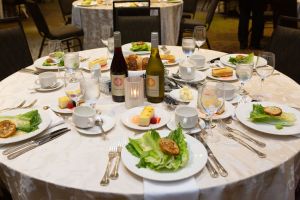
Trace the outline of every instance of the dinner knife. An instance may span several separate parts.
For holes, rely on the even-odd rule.
[[[229,53],[225,54],[219,57],[212,59],[206,62],[213,64],[211,63],[213,63],[218,60],[220,60],[220,58],[226,55],[229,55],[227,54]]]
[[[62,130],[48,137],[46,137],[34,142],[33,144],[28,146],[25,148],[21,149],[21,150],[8,155],[7,158],[10,160],[15,158],[31,150],[48,142],[60,136],[69,131],[71,130],[69,129],[65,129],[67,130]]]
[[[215,165],[217,168],[218,173],[222,176],[224,177],[228,176],[228,172],[225,169],[220,163],[214,155],[210,148],[207,144],[200,135],[199,137],[198,137],[200,141],[204,146],[206,149],[208,153],[208,155],[212,160],[215,164]],[[203,129],[202,131],[204,131]]]
[[[3,155],[7,155],[13,153],[22,149],[26,147],[35,143],[44,138],[50,137],[52,135],[56,134],[58,132],[69,129],[67,128],[62,128],[60,129],[59,129],[50,133],[40,136],[37,137],[28,142],[25,143],[17,146],[14,146],[3,151],[2,153]]]

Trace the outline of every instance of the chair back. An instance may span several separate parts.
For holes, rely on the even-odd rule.
[[[274,31],[272,35],[271,41],[269,47],[269,51],[273,52],[275,55],[275,69],[285,74],[296,81],[299,85],[300,83],[300,68],[299,63],[300,53],[299,49],[300,45],[300,30],[298,29],[280,26],[281,25],[277,25],[277,27]]]
[[[151,8],[151,13],[155,13],[157,15],[146,15],[135,17],[137,16],[116,16],[116,29],[114,30],[117,30],[121,32],[122,40],[122,44],[124,44],[136,41],[151,41],[151,32],[158,32],[159,34],[159,41],[161,44],[161,28],[160,13],[160,9],[158,8]]]
[[[0,55],[0,80],[1,80],[21,69],[28,66],[33,64],[33,62],[30,51],[24,31],[21,23],[18,18],[5,18],[0,20],[0,50],[1,54]]]
[[[216,9],[218,5],[219,1],[220,0],[211,0],[209,4],[206,16],[205,23],[207,27],[207,31],[208,30],[213,19],[215,12]]]
[[[76,0],[58,0],[61,11],[63,16],[66,23],[68,23],[68,17],[70,17],[72,13],[72,3]]]
[[[27,1],[26,2],[26,7],[29,12],[30,13],[37,28],[40,34],[43,36],[49,37],[49,29],[46,21],[37,3],[33,1],[29,0]]]
[[[184,3],[183,6],[183,13],[188,14],[192,16],[194,16],[197,8],[197,4],[198,0],[184,0],[183,3]]]

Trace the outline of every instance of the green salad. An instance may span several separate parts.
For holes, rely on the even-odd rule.
[[[137,165],[138,168],[149,168],[158,171],[175,171],[185,166],[189,159],[189,152],[185,138],[182,132],[182,128],[179,127],[175,130],[170,132],[168,136],[164,138],[161,138],[158,132],[154,130],[151,130],[145,133],[141,138],[137,139],[129,139],[129,143],[126,146],[127,150],[134,156],[138,157],[140,159]],[[163,139],[169,139],[175,142],[179,149],[179,153],[176,155],[172,155],[167,153],[161,149],[160,142]]]
[[[64,66],[64,62],[63,55],[64,57],[64,52],[57,51],[57,52],[50,53],[47,59],[43,62],[43,66]]]
[[[242,55],[238,55],[234,57],[230,57],[229,60],[229,62],[235,65],[238,64],[248,64],[253,62],[254,58],[254,53],[251,53],[246,56]]]
[[[17,131],[18,130],[28,133],[37,130],[39,125],[42,121],[41,117],[38,111],[39,110],[33,110],[22,114],[21,114],[14,116],[0,116],[0,121],[7,120],[9,120],[15,124],[16,124]]]
[[[253,109],[251,113],[250,114],[250,120],[253,122],[265,123],[275,125],[275,126],[277,129],[281,129],[286,126],[292,126],[296,120],[295,115],[291,113],[282,112],[281,114],[277,116],[271,115],[265,112],[264,107],[260,104],[253,104]]]
[[[132,45],[130,49],[130,50],[135,52],[138,51],[150,51],[151,49],[150,45],[148,43],[144,42],[132,42],[131,45]]]

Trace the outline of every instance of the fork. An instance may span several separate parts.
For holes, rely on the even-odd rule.
[[[119,176],[118,172],[119,164],[121,156],[122,146],[121,144],[118,144],[117,149],[116,157],[116,161],[112,171],[110,175],[109,176],[110,178],[114,180],[118,178]]]
[[[101,186],[107,186],[109,183],[109,174],[111,166],[111,163],[115,156],[117,152],[116,147],[110,147],[110,150],[108,154],[108,161],[104,175],[101,180],[100,183]]]
[[[266,146],[266,144],[255,139],[249,136],[243,132],[237,129],[232,128],[226,125],[224,121],[223,120],[219,120],[219,122],[220,126],[230,132],[235,133],[240,136],[249,141],[257,145],[257,146],[264,147]]]
[[[14,107],[6,108],[0,110],[0,112],[10,110],[21,108],[26,102],[26,100],[23,101],[18,105]]]
[[[23,109],[30,108],[34,106],[36,104],[37,100],[36,98],[33,102],[26,106],[20,107]]]

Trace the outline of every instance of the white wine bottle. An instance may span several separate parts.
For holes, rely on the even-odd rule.
[[[160,58],[158,46],[159,36],[157,32],[152,32],[151,35],[151,54],[146,71],[146,92],[147,100],[152,103],[159,103],[163,101],[164,97],[164,66]]]

